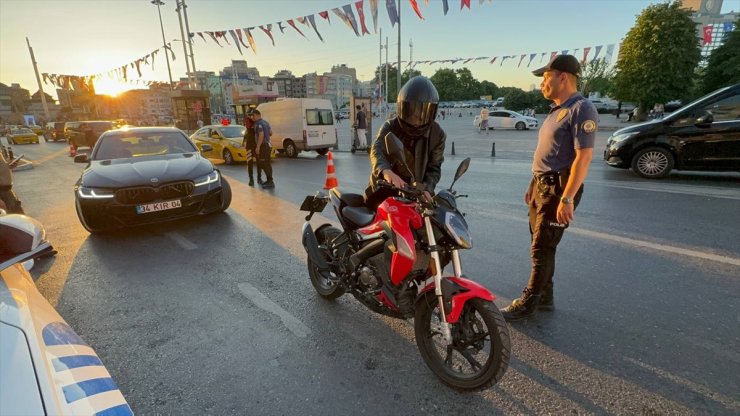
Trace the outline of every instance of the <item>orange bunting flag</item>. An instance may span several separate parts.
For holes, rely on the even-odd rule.
[[[416,0],[409,0],[412,7],[414,11],[421,20],[424,20],[424,18],[420,10]]]
[[[378,13],[378,0],[369,0],[371,13],[373,19],[374,33],[377,33],[378,25],[377,19]]]
[[[245,29],[245,34],[248,42],[254,53],[256,54],[256,44],[255,44],[253,36],[251,34],[251,29],[255,29],[252,27]]]

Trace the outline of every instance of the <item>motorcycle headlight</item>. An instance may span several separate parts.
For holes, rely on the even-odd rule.
[[[98,188],[87,187],[83,186],[79,186],[77,192],[80,198],[87,199],[101,199],[112,198],[115,196],[115,192],[113,190]]]
[[[193,181],[195,187],[206,185],[220,181],[219,180],[219,175],[218,171],[215,170],[209,174],[196,179]]]
[[[611,136],[609,139],[609,143],[613,143],[612,144],[621,142],[626,140],[632,137],[638,133],[636,132],[632,132],[630,133],[624,133],[616,135]]]
[[[467,225],[462,217],[451,212],[447,212],[445,218],[445,230],[455,241],[461,248],[466,249],[472,248],[472,239]]]

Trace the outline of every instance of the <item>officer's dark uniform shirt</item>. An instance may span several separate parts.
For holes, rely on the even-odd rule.
[[[593,148],[597,129],[598,114],[594,105],[580,94],[576,93],[559,106],[553,105],[546,119],[539,130],[537,147],[533,156],[532,171],[535,175],[550,172],[558,172],[569,169],[575,158],[575,149]]]

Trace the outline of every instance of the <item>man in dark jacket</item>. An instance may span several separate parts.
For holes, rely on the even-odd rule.
[[[383,154],[383,145],[385,136],[392,131],[403,143],[406,163],[412,170],[415,179],[425,190],[429,199],[433,196],[435,187],[441,176],[441,166],[444,160],[444,151],[446,134],[435,120],[439,99],[437,90],[428,78],[418,76],[409,80],[400,90],[397,100],[397,116],[385,122],[379,131],[370,151],[371,168],[370,183],[365,192],[367,206],[373,209],[393,193],[378,187],[378,180],[382,179],[398,187],[405,187],[411,179],[394,170],[392,165]]]

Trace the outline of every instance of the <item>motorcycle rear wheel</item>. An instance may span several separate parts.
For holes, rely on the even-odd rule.
[[[467,301],[457,323],[453,324],[451,329],[453,340],[448,346],[442,337],[438,304],[435,294],[430,292],[417,306],[414,322],[416,341],[422,357],[431,370],[445,383],[455,388],[468,391],[483,390],[500,381],[508,367],[511,353],[511,343],[508,327],[501,313],[493,303],[477,299],[472,299]]]
[[[311,282],[318,294],[322,297],[328,300],[333,300],[343,295],[345,291],[343,287],[337,283],[337,280],[332,271],[321,272],[318,267],[311,259],[309,255],[307,262],[308,270]],[[326,246],[332,239],[341,234],[341,231],[335,227],[329,226],[325,226],[315,230],[315,235],[319,245]],[[332,261],[331,255],[322,249],[322,256],[328,262]]]

